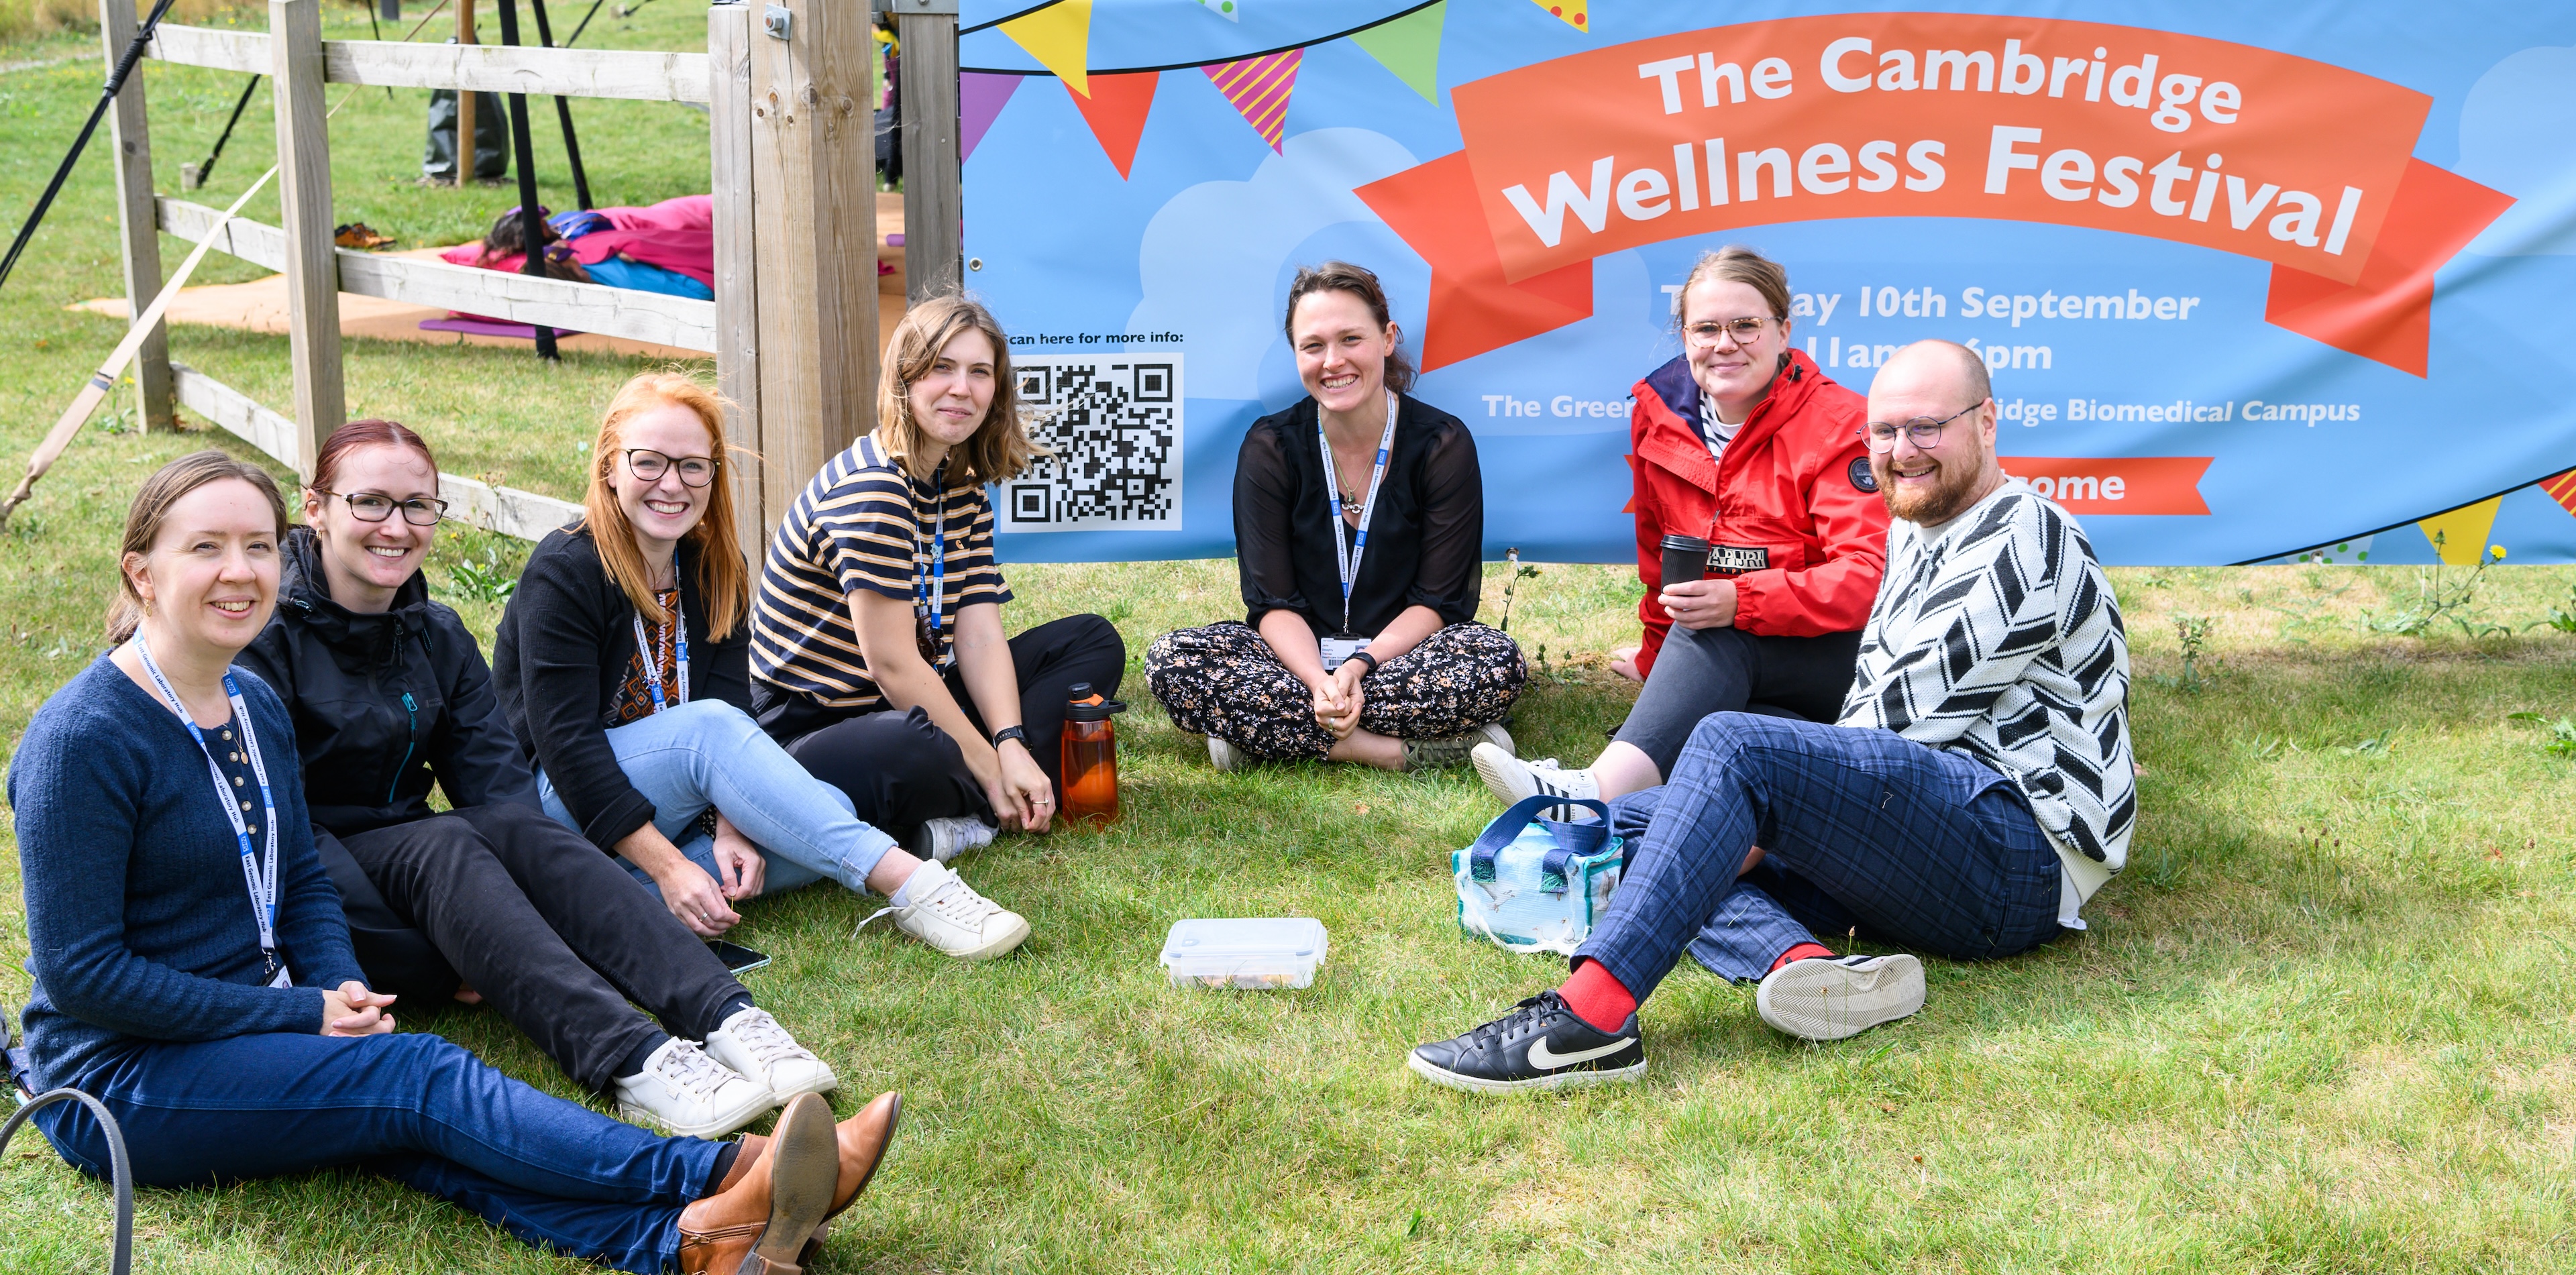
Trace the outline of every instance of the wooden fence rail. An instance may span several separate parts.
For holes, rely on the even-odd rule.
[[[322,41],[324,78],[327,83],[386,87],[444,89],[696,103],[709,103],[708,57],[697,53],[613,51],[482,45],[415,44],[385,41]],[[271,55],[269,34],[164,24],[147,55],[166,62],[265,75]]]

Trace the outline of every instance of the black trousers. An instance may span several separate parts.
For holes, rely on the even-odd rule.
[[[382,907],[417,927],[452,971],[440,998],[453,993],[457,973],[579,1083],[604,1090],[630,1052],[664,1034],[698,1040],[719,1025],[722,1007],[747,994],[718,958],[610,857],[536,808],[495,803],[335,839],[339,848],[380,895]],[[377,990],[403,986],[415,995],[423,972],[416,967],[378,972],[362,944],[360,960]]]
[[[1785,710],[1786,714],[1817,722],[1835,722],[1854,680],[1860,634],[1856,631],[1809,637],[1758,636],[1731,627],[1690,630],[1677,625],[1670,630],[1637,702],[1615,737],[1647,754],[1667,781],[1690,735],[1704,717],[1716,712]]]
[[[973,814],[990,819],[994,813],[959,748],[921,709],[872,711],[815,727],[810,712],[774,712],[756,683],[756,714],[791,755],[817,778],[840,789],[853,801],[858,818],[907,843],[925,820]],[[1109,620],[1084,613],[1039,625],[1008,639],[1030,751],[1060,795],[1062,786],[1060,739],[1071,687],[1085,682],[1106,699],[1116,695],[1127,664],[1123,640]],[[987,729],[955,666],[944,675],[948,690],[977,730]]]

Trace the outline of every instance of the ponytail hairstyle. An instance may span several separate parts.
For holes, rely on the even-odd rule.
[[[1682,300],[1690,288],[1705,280],[1740,283],[1752,288],[1772,311],[1771,318],[1784,321],[1789,317],[1792,299],[1786,269],[1747,245],[1727,245],[1717,250],[1703,253],[1694,264],[1681,293],[1676,294],[1673,315],[1676,332],[1682,329],[1686,308]]]
[[[663,405],[690,408],[707,430],[717,473],[708,485],[706,510],[684,540],[698,548],[699,563],[696,589],[709,607],[705,628],[711,641],[728,637],[745,616],[749,603],[748,575],[736,529],[732,478],[725,460],[733,450],[724,439],[722,399],[694,379],[676,372],[647,372],[630,379],[614,396],[604,415],[592,446],[592,474],[582,501],[584,515],[580,526],[591,534],[605,572],[639,613],[666,625],[673,617],[660,607],[630,522],[608,482],[623,448],[622,429],[632,418]]]
[[[1283,330],[1294,342],[1293,323],[1298,304],[1307,296],[1324,291],[1344,292],[1361,300],[1382,331],[1392,326],[1390,306],[1380,281],[1372,271],[1351,263],[1332,259],[1314,267],[1301,267],[1290,285],[1283,320]],[[1391,390],[1401,394],[1412,388],[1417,374],[1399,346],[1388,355],[1383,372],[1384,385]]]
[[[263,468],[212,449],[195,452],[169,462],[145,480],[131,502],[118,554],[119,592],[107,611],[105,627],[109,641],[120,644],[132,638],[145,613],[145,603],[122,564],[129,556],[148,553],[162,531],[171,508],[184,497],[202,487],[229,479],[247,482],[265,498],[273,512],[278,535],[282,536],[287,525],[286,506],[278,484]]]
[[[995,391],[984,419],[971,437],[949,450],[948,486],[952,488],[1006,481],[1022,474],[1037,459],[1053,452],[1030,437],[1020,404],[1018,380],[1010,364],[1008,338],[985,306],[959,292],[948,292],[911,306],[890,336],[881,372],[876,436],[890,458],[898,460],[912,477],[929,480],[933,474],[919,471],[912,459],[921,453],[922,429],[912,416],[908,389],[931,371],[948,343],[969,330],[983,332],[994,354]]]

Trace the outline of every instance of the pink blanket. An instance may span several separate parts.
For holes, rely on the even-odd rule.
[[[711,195],[677,197],[648,207],[600,208],[615,229],[596,232],[570,241],[575,259],[588,266],[618,254],[637,262],[671,270],[713,287],[713,244],[711,227]],[[444,250],[441,258],[455,264],[513,272],[521,270],[522,257],[515,254],[484,262],[479,240]]]

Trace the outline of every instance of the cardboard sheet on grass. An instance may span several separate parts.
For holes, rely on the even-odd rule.
[[[1787,264],[1795,291],[1792,341],[1856,390],[1899,345],[1935,335],[1971,345],[1992,368],[2008,467],[2065,503],[2112,562],[2198,565],[2286,558],[2420,563],[2506,545],[2514,562],[2576,559],[2576,411],[2563,371],[2576,336],[2576,54],[2563,16],[2545,6],[2473,3],[2435,23],[2390,0],[2177,1],[2146,27],[2086,21],[2080,5],[2004,0],[1973,13],[1857,12],[1818,2],[1766,6],[1759,21],[1688,0],[1444,0],[1056,0],[964,0],[961,45],[967,277],[1010,327],[1029,398],[1055,410],[1056,463],[997,494],[1007,558],[1152,559],[1231,553],[1231,468],[1245,428],[1302,395],[1276,307],[1296,266],[1337,256],[1368,264],[1389,282],[1423,399],[1462,417],[1479,437],[1489,554],[1612,562],[1633,557],[1626,398],[1636,379],[1677,352],[1671,298],[1700,251],[1747,242]]]

